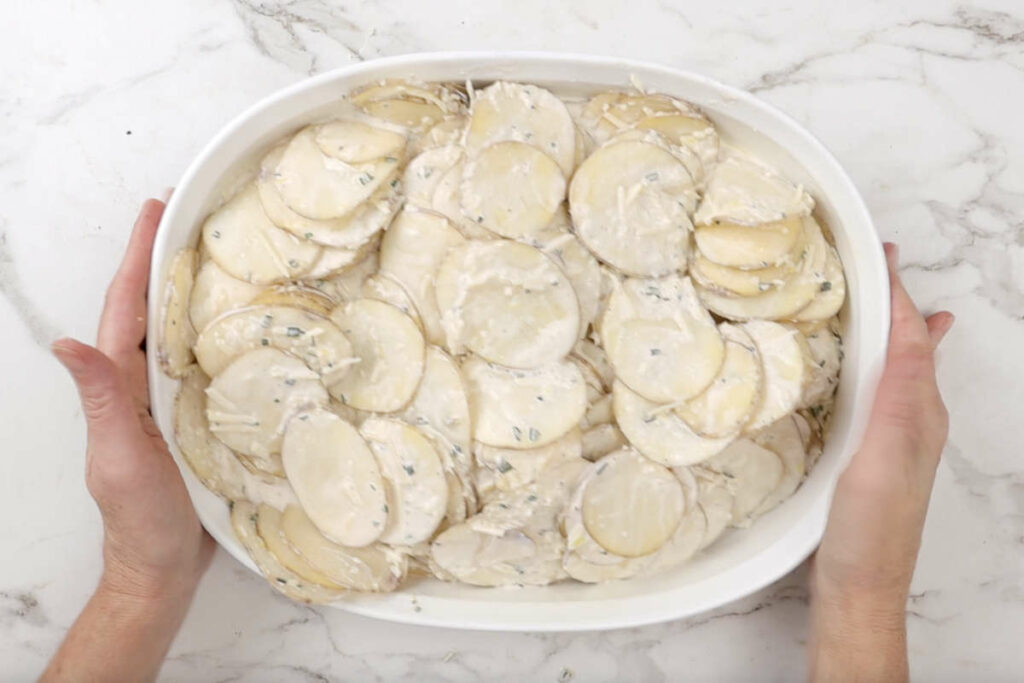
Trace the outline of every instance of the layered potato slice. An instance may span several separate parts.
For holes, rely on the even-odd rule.
[[[671,153],[656,145],[640,141],[621,141],[598,149],[583,162],[573,177],[569,190],[569,205],[577,235],[598,258],[628,275],[658,277],[685,268],[689,251],[689,236],[692,226],[685,197],[690,196],[694,186],[692,175]]]
[[[270,585],[285,596],[298,602],[310,604],[323,604],[332,602],[344,597],[346,591],[326,586],[306,579],[284,566],[278,558],[270,551],[258,532],[258,521],[259,515],[257,506],[246,500],[233,500],[230,517],[235,534]]]
[[[182,376],[193,360],[192,345],[195,340],[196,333],[188,314],[188,310],[196,269],[196,253],[194,249],[186,248],[179,251],[171,261],[161,314],[161,333],[158,344],[157,353],[161,367],[168,376],[178,378]]]
[[[349,163],[325,154],[316,142],[322,126],[310,126],[297,133],[286,146],[275,168],[272,180],[285,203],[295,212],[308,218],[319,220],[336,219],[347,215],[373,195],[379,188],[388,186],[398,173],[400,160],[396,157],[386,156],[360,163]]]
[[[435,280],[440,266],[451,249],[465,244],[465,238],[442,216],[424,211],[407,208],[400,213],[389,227],[381,244],[379,272],[392,278],[401,284],[411,299],[422,323],[427,341],[433,344],[444,344],[444,336],[435,288]]]
[[[341,305],[332,312],[331,319],[351,342],[354,356],[358,360],[347,373],[331,382],[328,386],[332,396],[356,409],[377,412],[392,412],[402,409],[413,396],[423,374],[425,347],[423,335],[414,321],[395,307],[380,301],[369,299],[356,299]]]
[[[435,294],[448,350],[456,354],[467,349],[489,360],[509,367],[532,368],[549,364],[565,356],[575,344],[579,329],[579,308],[576,296],[567,277],[550,259],[533,247],[509,241],[480,242],[472,241],[450,250],[440,265],[435,278]]]
[[[434,540],[430,549],[430,566],[436,576],[480,586],[546,585],[566,577],[561,563],[566,547],[559,525],[559,518],[586,463],[581,459],[557,460],[542,472],[532,484],[501,493],[479,513],[462,523],[447,529]]]
[[[277,349],[288,353],[304,363],[325,381],[332,382],[346,374],[356,361],[352,344],[336,325],[320,314],[294,306],[273,304],[252,306],[228,312],[211,322],[199,335],[194,346],[197,362],[209,376],[219,375],[231,362],[246,352],[263,348]]]
[[[394,79],[388,79],[362,89],[350,95],[349,101],[359,109],[375,118],[407,128],[415,134],[425,132],[440,122],[448,115],[456,115],[464,109],[462,94],[441,84],[424,84]]]
[[[806,343],[805,349],[809,355],[807,359],[809,375],[799,402],[799,407],[806,408],[818,405],[831,399],[838,385],[843,351],[839,336],[827,327],[804,335]]]
[[[720,452],[730,444],[734,437],[712,438],[699,436],[676,412],[673,404],[660,404],[649,401],[633,391],[621,381],[616,380],[613,389],[613,406],[616,423],[630,443],[644,455],[656,462],[669,467],[692,465],[703,461]]]
[[[446,173],[462,160],[463,152],[460,146],[453,144],[423,151],[412,159],[403,171],[402,182],[406,207],[413,206],[427,210],[434,210],[434,198],[438,187]]]
[[[230,310],[243,307],[264,290],[266,286],[256,285],[236,278],[228,274],[213,259],[208,259],[199,265],[191,292],[189,307],[189,317],[196,331],[202,331],[209,322]]]
[[[294,234],[298,237],[329,247],[356,251],[365,245],[386,226],[398,209],[400,196],[400,184],[396,176],[382,183],[363,201],[346,213],[334,218],[322,219],[311,218],[296,211],[286,202],[277,184],[280,174],[279,168],[287,147],[282,145],[271,150],[262,160],[260,172],[255,182],[261,204],[266,214],[275,225]]]
[[[335,583],[355,591],[372,592],[386,592],[394,590],[406,575],[408,564],[406,557],[400,553],[382,546],[376,545],[358,548],[339,545],[324,537],[300,506],[287,506],[281,518],[281,530],[288,545],[314,568]]]
[[[250,306],[282,306],[295,308],[319,316],[326,316],[333,308],[335,303],[332,298],[316,288],[300,283],[290,283],[281,285],[275,285],[262,289],[252,297],[249,302]],[[244,307],[238,305],[239,309]]]
[[[299,277],[309,270],[321,255],[321,247],[277,227],[268,217],[264,210],[255,187],[251,184],[246,186],[207,218],[202,227],[202,243],[209,256],[226,272],[233,277],[257,285],[266,285]]]
[[[703,511],[694,504],[695,491],[682,483],[672,471],[643,457],[631,448],[624,448],[607,455],[590,465],[582,476],[565,513],[564,521],[567,543],[564,568],[572,578],[589,583],[628,578],[644,573],[654,573],[680,565],[696,552],[704,536],[706,522]]]
[[[827,320],[836,315],[845,301],[846,293],[846,282],[838,252],[829,244],[826,249],[826,258],[822,275],[819,279],[818,291],[812,301],[790,318],[795,322],[810,323]]]
[[[322,124],[317,127],[314,139],[316,144],[324,154],[349,164],[356,164],[369,162],[386,157],[392,157],[400,160],[405,157],[407,140],[405,133],[356,119],[341,119]]]
[[[575,126],[565,104],[550,92],[538,86],[499,81],[476,93],[471,105],[469,122],[464,141],[467,154],[472,158],[493,144],[508,141],[527,143],[554,159],[566,177],[572,174],[575,161],[576,133]]]
[[[412,426],[394,418],[372,417],[363,422],[359,430],[379,464],[387,495],[387,501],[382,508],[386,514],[386,525],[379,537],[382,542],[394,545],[410,546],[430,539],[446,513],[449,497],[448,486],[440,456],[432,443]]]
[[[732,442],[725,450],[703,462],[701,466],[728,478],[732,494],[732,510],[731,525],[743,527],[749,525],[758,512],[759,508],[779,485],[782,480],[785,470],[781,459],[776,453],[748,438],[741,438]]]
[[[793,328],[770,321],[752,320],[741,326],[753,341],[761,358],[764,375],[764,388],[759,406],[747,424],[747,431],[755,431],[796,410],[809,375],[806,360],[806,343],[800,333]]]
[[[379,271],[375,274],[370,276],[362,283],[361,292],[361,298],[377,300],[392,305],[413,320],[422,331],[423,327],[423,322],[411,297],[402,284],[388,274]]]
[[[764,514],[777,506],[792,495],[801,483],[806,472],[806,450],[803,435],[796,415],[792,414],[781,418],[752,437],[755,443],[770,450],[778,456],[783,467],[782,473],[776,486],[761,502],[753,512],[757,515]]]
[[[297,358],[275,348],[262,348],[241,354],[212,379],[207,390],[207,415],[211,432],[235,452],[252,457],[265,471],[274,471],[280,466],[272,457],[280,454],[285,426],[295,414],[328,404],[328,396],[318,374]]]
[[[522,238],[541,231],[552,219],[565,197],[566,182],[565,177],[554,159],[530,144],[513,141],[497,142],[482,149],[465,164],[460,192],[460,207],[465,216],[498,235],[509,238]]]
[[[521,487],[536,481],[542,472],[554,463],[563,460],[576,460],[582,456],[582,436],[579,429],[573,428],[560,438],[544,446],[535,448],[519,449],[490,446],[479,442],[475,444],[473,450],[476,467],[474,475],[476,488],[482,502],[489,502],[502,493]]]
[[[722,152],[718,162],[708,181],[702,200],[694,216],[694,223],[701,225],[723,222],[752,226],[782,220],[791,216],[809,216],[814,207],[814,200],[802,187],[794,184],[773,169],[746,153],[731,148]]]
[[[748,334],[738,326],[722,323],[718,329],[725,343],[725,356],[721,367],[709,386],[701,393],[676,407],[676,411],[698,435],[719,438],[737,434],[753,416],[761,401],[763,377],[762,364],[757,348]]]
[[[299,414],[288,423],[282,443],[282,459],[285,472],[304,510],[320,531],[328,538],[339,544],[354,547],[366,546],[378,539],[384,531],[389,518],[384,484],[377,461],[357,429],[329,410],[319,409]]]
[[[723,266],[742,269],[759,269],[777,265],[784,262],[799,244],[803,231],[803,216],[789,216],[778,221],[763,223],[753,226],[723,221],[717,221],[708,225],[698,225],[694,232],[695,243],[702,256],[710,262]]]
[[[468,239],[481,240],[489,240],[498,238],[496,234],[485,228],[463,213],[461,194],[466,160],[464,156],[460,156],[458,160],[442,174],[434,187],[430,205],[430,209],[446,217],[461,234]]]
[[[519,449],[537,448],[555,441],[576,426],[586,411],[586,387],[578,367],[570,361],[561,361],[535,369],[519,370],[492,364],[478,357],[470,357],[462,365],[474,430],[474,439],[490,446]]]
[[[610,298],[600,326],[601,339],[617,378],[648,399],[665,403],[689,399],[707,387],[721,367],[725,354],[724,344],[712,318],[702,304],[689,278],[673,275],[659,279],[627,278],[616,287]]]
[[[314,567],[289,545],[282,528],[283,512],[265,503],[260,503],[256,508],[256,530],[267,549],[281,565],[304,580],[325,588],[337,591],[345,591],[347,587],[332,580],[325,574]]]
[[[583,432],[581,441],[582,449],[581,455],[585,459],[592,462],[607,454],[627,445],[628,441],[616,424],[609,422],[592,425]]]

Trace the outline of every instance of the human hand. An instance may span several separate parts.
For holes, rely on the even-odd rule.
[[[811,669],[813,680],[906,680],[905,607],[937,465],[948,433],[948,416],[936,382],[933,353],[955,320],[949,311],[923,317],[904,288],[897,273],[898,251],[895,245],[885,244],[891,288],[892,321],[886,365],[876,395],[863,443],[838,481],[822,543],[811,565],[813,634]]]
[[[150,413],[145,351],[146,319],[146,296],[152,246],[164,206],[161,201],[150,199],[141,208],[121,264],[108,289],[95,348],[69,338],[54,342],[52,352],[71,374],[77,386],[87,423],[86,483],[101,512],[104,529],[102,589],[140,600],[188,601],[211,556],[214,543],[201,527],[179,472]]]

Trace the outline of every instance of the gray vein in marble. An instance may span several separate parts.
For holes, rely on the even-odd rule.
[[[5,615],[21,621],[23,623],[38,627],[47,625],[49,621],[44,612],[34,591],[28,590],[20,591],[0,591],[0,608]]]
[[[60,332],[35,305],[25,292],[18,274],[16,264],[8,243],[7,222],[0,219],[0,293],[10,304],[29,332],[33,340],[37,345],[45,347],[61,336]]]

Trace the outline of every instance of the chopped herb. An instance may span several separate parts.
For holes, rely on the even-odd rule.
[[[498,503],[498,507],[505,510],[509,509],[509,507],[506,503],[500,502]]]
[[[396,178],[390,182],[390,186],[391,188],[395,188],[399,185],[399,180]]]
[[[405,464],[403,462],[402,466],[407,475],[412,476],[415,474],[415,469],[413,465]]]
[[[528,437],[531,442],[534,442],[538,440],[540,436],[540,432],[536,429],[531,426],[528,433]]]
[[[308,414],[303,414],[299,416],[299,419],[302,421],[307,421],[309,416]],[[279,399],[275,399],[276,402]]]
[[[288,262],[289,267],[294,268],[299,268],[299,263],[298,261],[294,259],[290,259]]]
[[[645,178],[647,181],[654,182],[660,179],[659,173],[657,171],[646,174]]]
[[[503,458],[501,458],[498,463],[497,468],[500,473],[504,474],[513,469],[513,465]]]
[[[392,156],[386,156],[385,158],[384,156],[384,161],[388,163],[395,163],[397,162],[397,158]]]
[[[269,314],[265,314],[263,318],[260,323],[261,327],[265,329],[270,327],[273,321],[273,316]]]
[[[827,292],[831,290],[832,288],[832,284],[830,281],[826,281],[821,284],[820,289],[821,292]]]
[[[603,463],[598,466],[596,473],[597,475],[601,475],[606,469],[608,465],[608,463]]]
[[[522,433],[521,429],[517,426],[512,426],[512,432],[514,437],[516,441],[521,441]]]
[[[284,382],[286,386],[294,386],[296,383],[296,379],[294,378],[286,378]]]
[[[481,215],[476,217],[476,222],[481,225],[484,220],[484,217]]]
[[[215,230],[211,232],[211,236],[215,239],[220,239],[222,235],[220,231],[216,230]]]
[[[311,232],[307,232],[303,234],[306,239],[310,239],[313,237],[313,233]]]
[[[358,180],[360,184],[364,186],[370,183],[374,178],[373,174],[367,173],[362,174],[364,175],[359,176]]]
[[[537,395],[535,399],[539,402],[544,402],[545,398],[541,395]]]
[[[389,511],[389,507],[387,503],[386,502],[383,506],[383,512],[388,513]]]
[[[531,494],[527,496],[526,501],[530,503],[535,502],[538,500],[537,496],[535,494]]]
[[[269,339],[265,338],[261,338],[260,342],[262,346],[269,346]]]
[[[280,398],[274,398],[273,401],[275,404],[279,404],[280,402]]]
[[[662,353],[661,349],[655,348],[651,348],[649,351],[651,356],[658,356]]]
[[[286,335],[289,337],[296,337],[300,336],[304,334],[304,332],[301,328],[293,326],[289,326],[286,331]]]
[[[277,583],[281,584],[285,584],[287,583],[286,579],[278,577],[275,579]]]

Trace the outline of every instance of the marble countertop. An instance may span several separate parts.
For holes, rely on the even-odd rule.
[[[63,334],[92,339],[106,283],[117,263],[139,202],[174,184],[195,153],[226,121],[264,95],[313,73],[378,56],[426,50],[510,48],[579,51],[642,59],[694,70],[756,93],[797,118],[833,150],[863,193],[883,236],[901,243],[907,286],[924,309],[950,308],[959,318],[939,357],[941,383],[952,417],[951,437],[938,476],[910,604],[909,641],[913,678],[923,681],[1011,680],[1024,670],[1024,496],[1024,419],[1024,218],[1024,15],[1017,0],[868,2],[832,12],[813,0],[684,3],[677,0],[563,1],[263,0],[89,3],[61,0],[47,3],[17,2],[4,13],[9,30],[0,44],[0,318],[3,350],[0,435],[6,470],[0,480],[3,556],[0,568],[0,680],[27,680],[38,673],[93,588],[99,569],[100,519],[82,484],[84,423],[71,382],[48,353],[48,342]],[[808,615],[804,568],[754,596],[697,618],[657,626],[593,634],[491,634],[401,626],[287,602],[220,551],[162,673],[167,681],[441,680],[633,681],[690,680],[796,680],[802,675]]]

